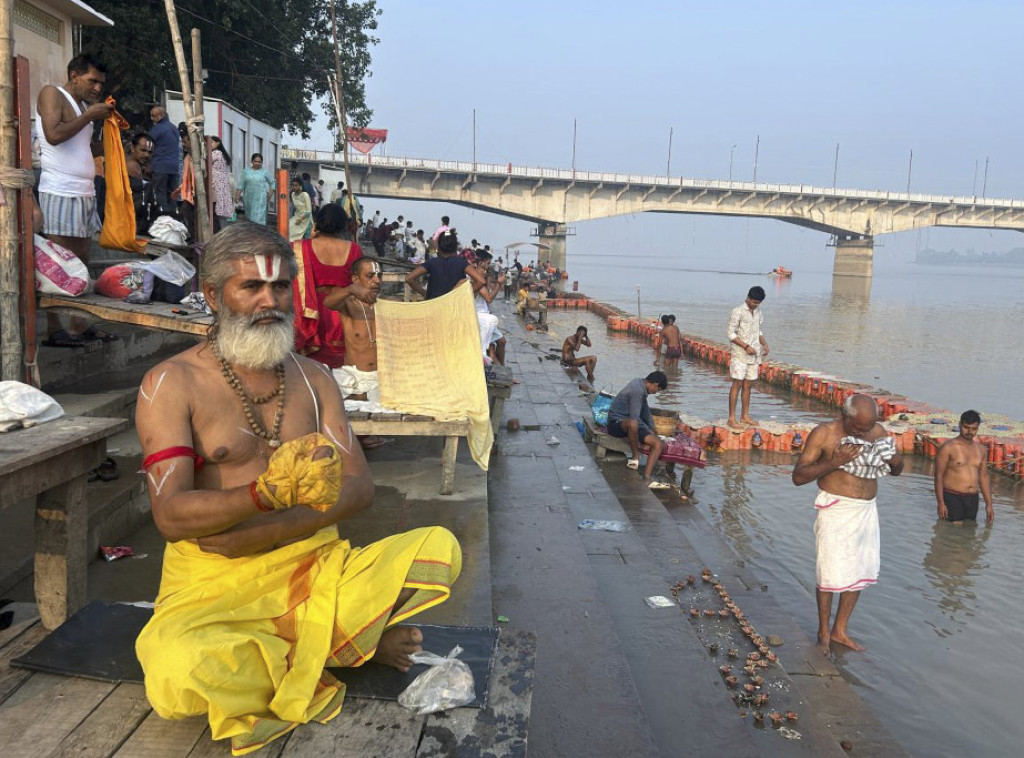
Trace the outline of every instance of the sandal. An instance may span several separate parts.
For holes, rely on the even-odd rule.
[[[395,440],[390,438],[376,436],[359,438],[360,445],[365,450],[372,450],[386,445]]]
[[[106,332],[99,329],[94,325],[85,330],[80,336],[81,340],[90,341],[112,342],[120,339],[118,335]]]
[[[50,336],[43,344],[50,347],[67,348],[79,348],[84,347],[84,342],[80,337],[72,335],[63,329],[59,329],[51,334]]]
[[[629,469],[634,470],[638,470],[639,466],[639,459],[628,459],[626,464]]]
[[[99,480],[105,482],[113,481],[119,479],[119,470],[117,462],[109,456],[98,467],[90,472],[89,481]]]

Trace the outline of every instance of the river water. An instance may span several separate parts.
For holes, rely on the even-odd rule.
[[[936,520],[931,461],[910,455],[904,475],[882,481],[878,498],[882,535],[882,571],[878,585],[863,592],[851,623],[851,634],[867,646],[867,653],[838,655],[837,667],[906,749],[916,756],[1020,756],[1024,737],[1024,700],[1018,676],[1024,655],[1024,603],[1020,602],[1023,567],[1015,552],[1024,542],[1024,486],[994,475],[995,523],[958,528]],[[765,329],[774,357],[957,410],[970,406],[1024,418],[1020,387],[1024,271],[1002,271],[966,276],[964,271],[909,266],[887,278],[878,271],[871,294],[832,294],[830,274],[797,272],[791,282],[778,284],[763,276],[683,270],[660,258],[639,266],[618,258],[570,259],[572,277],[588,295],[636,312],[634,285],[640,283],[643,316],[674,312],[683,331],[723,341],[728,310],[740,303],[748,287],[757,282],[766,288]],[[699,508],[763,580],[782,589],[775,596],[811,637],[817,632],[814,598],[813,485],[797,489],[790,481],[793,457],[756,451],[711,454],[708,467],[693,476]],[[605,328],[602,319],[585,311],[554,311],[549,314],[555,345],[579,323],[588,325],[598,360],[595,385],[615,391],[629,380],[653,370],[651,346]],[[683,359],[654,403],[709,420],[724,419],[729,380],[722,370]],[[759,420],[818,422],[834,415],[830,408],[782,390],[757,388],[753,392],[752,416]]]
[[[673,312],[682,331],[724,342],[729,309],[741,303],[749,287],[757,283],[766,289],[764,330],[775,359],[877,387],[957,412],[970,408],[1024,418],[1024,269],[922,266],[876,257],[876,272],[868,294],[852,279],[845,292],[833,292],[829,255],[824,252],[818,270],[798,269],[791,280],[774,280],[752,272],[756,268],[712,257],[674,256],[572,255],[567,269],[585,294],[637,313],[636,284],[640,287],[641,313],[645,318]]]

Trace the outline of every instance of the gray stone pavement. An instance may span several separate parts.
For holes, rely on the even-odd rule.
[[[859,755],[896,756],[904,754],[863,703],[774,600],[695,508],[683,505],[673,496],[659,500],[617,456],[598,466],[574,424],[590,411],[585,395],[561,366],[545,357],[565,336],[525,331],[512,314],[503,314],[502,328],[508,341],[508,362],[521,382],[505,406],[505,418],[519,418],[522,432],[500,431],[490,474],[494,611],[510,616],[513,624],[538,633],[538,658],[530,743],[532,756],[615,755],[709,756],[844,755],[839,740],[851,739]],[[751,650],[734,623],[693,621],[677,609],[648,609],[642,598],[669,594],[670,585],[705,566],[712,568],[761,633],[782,635],[785,645],[777,650],[785,667],[764,672],[772,701],[762,709],[797,710],[801,721],[790,725],[802,738],[785,740],[778,729],[754,727],[751,716],[741,719],[717,666],[742,662],[724,660],[728,646]],[[576,528],[582,518],[621,520],[631,524],[626,532],[593,532]],[[721,653],[711,657],[706,646],[711,641],[721,642]],[[560,440],[556,447],[545,443],[553,434]],[[711,605],[702,591],[701,608]]]

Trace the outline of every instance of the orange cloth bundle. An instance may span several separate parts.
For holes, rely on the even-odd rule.
[[[106,196],[104,210],[104,221],[100,236],[100,245],[105,248],[140,253],[144,250],[147,241],[136,238],[136,222],[132,195],[121,137],[121,130],[129,128],[127,122],[115,109],[103,123],[104,165],[104,174],[106,186]]]

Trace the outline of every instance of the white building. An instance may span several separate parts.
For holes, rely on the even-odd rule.
[[[31,103],[34,111],[38,91],[46,84],[63,85],[67,80],[67,65],[80,48],[78,28],[82,26],[114,26],[113,21],[80,0],[13,0],[12,16],[13,20],[14,55],[28,58]]]
[[[232,170],[236,180],[240,180],[242,171],[249,166],[250,156],[254,153],[259,153],[264,157],[263,169],[272,173],[280,166],[281,131],[244,113],[223,100],[204,97],[205,135],[218,136],[231,157]],[[166,109],[170,120],[175,124],[185,121],[183,98],[180,92],[166,91]]]

